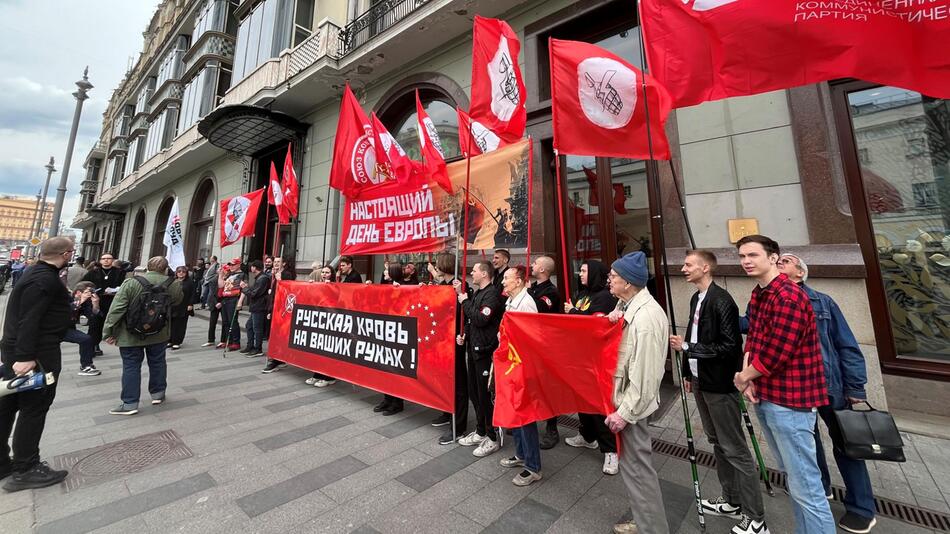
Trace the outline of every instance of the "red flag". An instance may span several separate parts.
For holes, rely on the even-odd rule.
[[[362,190],[382,181],[382,177],[375,173],[376,157],[373,145],[373,131],[370,123],[347,83],[344,91],[334,144],[333,158],[329,180],[330,186],[341,191],[344,195],[350,198],[358,197]]]
[[[587,43],[550,39],[551,82],[554,146],[559,152],[567,154],[645,159],[670,159],[670,151],[664,128],[667,116],[671,110],[670,99],[665,89],[652,78],[611,52]],[[647,126],[647,113],[643,84],[645,79],[649,110],[649,130]],[[648,134],[652,139],[652,155]]]
[[[416,90],[417,124],[417,129],[427,178],[433,180],[451,195],[453,191],[452,185],[447,173],[443,150],[439,136],[433,122],[424,109],[419,98],[418,90]]]
[[[222,247],[232,244],[242,237],[254,235],[255,225],[259,208],[263,198],[264,188],[220,201],[220,216],[221,226],[220,243]]]
[[[386,179],[391,179],[403,184],[407,184],[414,181],[414,168],[411,160],[401,146],[381,122],[374,112],[371,116],[372,126],[374,134],[374,147],[377,164],[377,172],[384,174]]]
[[[793,0],[641,0],[644,39],[650,72],[669,90],[676,108],[733,96],[748,95],[839,78],[855,78],[915,90],[932,97],[950,98],[950,56],[946,52],[950,37],[950,20],[946,2],[890,1],[868,2],[805,2]]]
[[[588,204],[591,206],[599,206],[599,198],[597,190],[597,176],[590,168],[582,167],[589,185],[589,195]],[[613,192],[613,200],[614,210],[619,214],[626,214],[627,212],[625,205],[626,196],[622,184],[612,184]]]
[[[275,206],[277,211],[280,224],[290,224],[290,215],[287,209],[283,189],[279,180],[275,166],[272,160],[270,171],[270,179],[268,188],[268,203]]]
[[[288,223],[281,222],[281,224],[285,224],[289,223],[289,216],[298,216],[299,198],[299,184],[293,164],[291,152],[291,144],[288,144],[283,170],[282,178],[283,184],[283,198],[286,210],[288,214]]]
[[[588,205],[593,206],[599,206],[599,197],[597,187],[597,176],[592,170],[582,166],[584,173],[589,185]]]
[[[526,97],[525,85],[518,64],[520,45],[517,35],[507,23],[501,20],[480,17],[476,15],[474,19],[472,73],[472,101],[469,111],[472,118],[507,142],[513,142],[523,137],[525,131],[526,113],[525,103]]]
[[[504,315],[500,330],[500,344],[494,355],[494,375],[496,387],[496,397],[493,421],[494,426],[513,428],[567,413],[582,413],[607,414],[615,411],[612,401],[613,381],[623,323],[612,324],[604,317],[509,312]]]
[[[492,151],[502,146],[508,145],[501,138],[481,123],[472,119],[469,115],[457,107],[457,111],[459,124],[459,141],[461,150],[465,155],[471,145],[471,157]]]
[[[626,196],[622,184],[612,184],[614,195],[614,207],[615,211],[619,214],[626,214],[627,212],[625,205]]]

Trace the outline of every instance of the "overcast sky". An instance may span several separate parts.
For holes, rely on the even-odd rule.
[[[109,97],[125,74],[131,58],[136,58],[143,45],[143,34],[157,5],[157,0],[0,0],[0,194],[35,195],[42,189],[46,176],[44,167],[53,155],[57,171],[53,175],[48,194],[50,204],[55,200],[76,100],[72,96],[85,66],[89,65],[89,81],[94,85],[84,105],[67,187],[67,195],[62,221],[68,225],[77,211],[79,186],[84,176],[83,161],[100,134],[104,111]]]

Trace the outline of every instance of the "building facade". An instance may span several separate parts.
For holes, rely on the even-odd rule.
[[[52,216],[52,203],[47,201],[44,209],[40,197],[29,197],[2,195],[0,199],[0,246],[9,247],[14,247],[18,245],[26,245],[34,236],[44,240],[48,235]],[[38,215],[43,208],[42,221],[39,234],[34,233]]]
[[[447,157],[458,157],[456,106],[468,109],[471,78],[471,27],[474,14],[506,19],[522,39],[521,65],[528,91],[528,132],[534,144],[532,253],[548,252],[576,271],[584,259],[608,261],[638,248],[651,256],[658,298],[666,300],[661,241],[666,245],[676,321],[684,324],[690,288],[682,281],[677,268],[691,242],[717,252],[721,265],[719,281],[744,308],[753,285],[740,270],[732,242],[754,230],[772,237],[810,263],[810,283],[838,300],[868,359],[870,398],[878,404],[943,414],[950,397],[950,242],[947,231],[950,195],[950,103],[908,91],[846,79],[675,110],[666,125],[673,152],[672,163],[561,155],[561,177],[554,174],[547,38],[588,40],[642,66],[639,25],[634,2],[605,0],[553,0],[512,3],[499,0],[166,0],[159,6],[146,34],[141,58],[114,93],[104,119],[101,139],[88,153],[80,212],[73,224],[84,229],[83,254],[91,258],[106,250],[137,264],[164,252],[162,231],[174,198],[179,200],[188,257],[260,257],[276,235],[279,249],[301,268],[336,257],[339,246],[339,194],[327,186],[342,87],[348,81],[367,112],[374,111],[403,146],[414,147],[416,89],[442,138]],[[277,225],[275,214],[259,217],[257,237],[222,248],[218,244],[218,200],[265,186],[271,161],[280,170],[288,142],[292,143],[296,171],[301,184],[300,217],[290,225]],[[555,181],[560,179],[572,208],[565,211],[566,247],[560,241]],[[379,273],[382,261],[367,256],[356,261],[363,272]]]

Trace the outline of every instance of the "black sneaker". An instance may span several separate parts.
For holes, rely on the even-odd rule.
[[[0,480],[4,479],[12,473],[12,465],[8,460],[6,464],[0,465]]]
[[[463,432],[456,436],[453,436],[453,433],[449,430],[441,435],[439,439],[439,445],[449,445],[455,442],[466,434]]]
[[[121,404],[116,408],[109,411],[109,413],[113,415],[118,415],[129,416],[137,414],[138,412],[137,406]]]
[[[551,449],[558,444],[560,440],[558,431],[556,429],[552,430],[545,430],[541,436],[540,443],[540,449],[546,450]]]
[[[447,413],[443,413],[436,418],[431,421],[431,426],[435,427],[439,427],[447,425],[450,425],[452,421],[452,417]]]
[[[101,356],[104,354],[102,350],[101,349],[97,347],[94,352],[94,356]]]
[[[373,412],[376,413],[382,412],[387,410],[390,408],[390,404],[389,400],[384,398],[382,401],[373,407]]]
[[[382,416],[391,416],[399,413],[404,410],[403,404],[400,402],[389,405],[387,409],[382,412]]]
[[[8,492],[47,487],[57,484],[64,480],[69,472],[65,470],[54,470],[50,468],[46,462],[39,462],[26,471],[21,473],[13,473],[2,488]]]
[[[249,347],[247,347],[239,351],[239,353],[244,354],[249,354],[253,352],[253,349]]]
[[[274,360],[269,360],[266,364],[264,368],[262,369],[262,373],[268,374],[276,371],[283,366],[281,363]]]
[[[838,527],[848,532],[862,534],[870,532],[876,524],[876,518],[868,518],[849,512],[847,512],[838,523]]]

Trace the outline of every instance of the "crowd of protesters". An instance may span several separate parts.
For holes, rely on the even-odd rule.
[[[648,261],[643,252],[629,253],[608,266],[591,259],[580,265],[578,291],[563,303],[553,280],[557,265],[551,256],[538,256],[529,268],[511,265],[508,250],[497,249],[490,260],[473,264],[467,284],[458,278],[457,258],[441,253],[419,274],[414,263],[387,262],[378,283],[397,286],[424,284],[452,286],[457,294],[455,369],[455,413],[441,413],[431,425],[449,427],[438,443],[474,447],[472,454],[481,458],[499,451],[505,431],[514,436],[514,454],[500,460],[501,466],[521,469],[511,482],[523,487],[542,479],[542,451],[560,443],[556,418],[506,430],[493,427],[493,354],[499,343],[498,329],[505,312],[592,314],[624,325],[614,377],[613,413],[579,414],[580,432],[563,440],[568,446],[600,450],[605,475],[620,474],[631,499],[632,521],[615,525],[615,532],[668,532],[662,494],[653,462],[647,418],[660,407],[659,391],[670,349],[682,353],[683,388],[694,396],[706,436],[713,446],[722,495],[700,502],[705,514],[736,518],[732,533],[768,533],[758,474],[742,429],[740,396],[755,405],[762,433],[787,477],[797,532],[833,532],[836,526],[829,507],[830,477],[816,422],[821,418],[834,442],[834,457],[845,484],[845,514],[836,525],[849,532],[869,532],[876,522],[869,475],[864,462],[845,456],[833,411],[865,400],[865,360],[835,301],[806,285],[809,270],[803,257],[782,253],[776,241],[754,234],[736,243],[740,266],[757,282],[744,318],[731,295],[712,280],[719,261],[710,251],[689,250],[681,270],[687,282],[697,287],[689,302],[689,319],[684,335],[672,335],[666,314],[651,294]],[[61,369],[59,342],[79,344],[81,377],[101,374],[92,363],[102,341],[118,345],[123,362],[120,405],[109,413],[131,416],[138,412],[142,362],[149,364],[149,395],[154,406],[165,402],[165,351],[180,349],[194,308],[210,309],[207,347],[238,351],[249,357],[263,357],[276,287],[281,281],[297,279],[291,258],[266,257],[243,266],[240,257],[221,265],[216,257],[170,271],[164,257],[151,258],[140,275],[106,252],[96,262],[70,261],[74,250],[71,240],[56,237],[43,243],[35,266],[23,270],[9,299],[2,343],[3,372],[6,379],[38,368],[58,376]],[[66,477],[39,460],[38,444],[55,389],[54,382],[43,389],[0,398],[0,476],[13,475],[4,487],[11,491],[54,484]],[[373,283],[355,270],[353,258],[342,256],[335,265],[315,261],[306,280],[313,283]],[[142,325],[142,294],[168,309],[160,323]],[[404,400],[386,394],[373,410],[389,417],[404,410]],[[305,383],[318,387],[331,386],[337,379],[315,372]],[[271,373],[285,366],[284,362],[268,356],[262,372]],[[242,344],[239,310],[248,309]],[[88,325],[88,334],[75,327],[83,317]],[[474,413],[474,430],[468,430],[470,405]],[[12,456],[6,439],[14,432]]]

